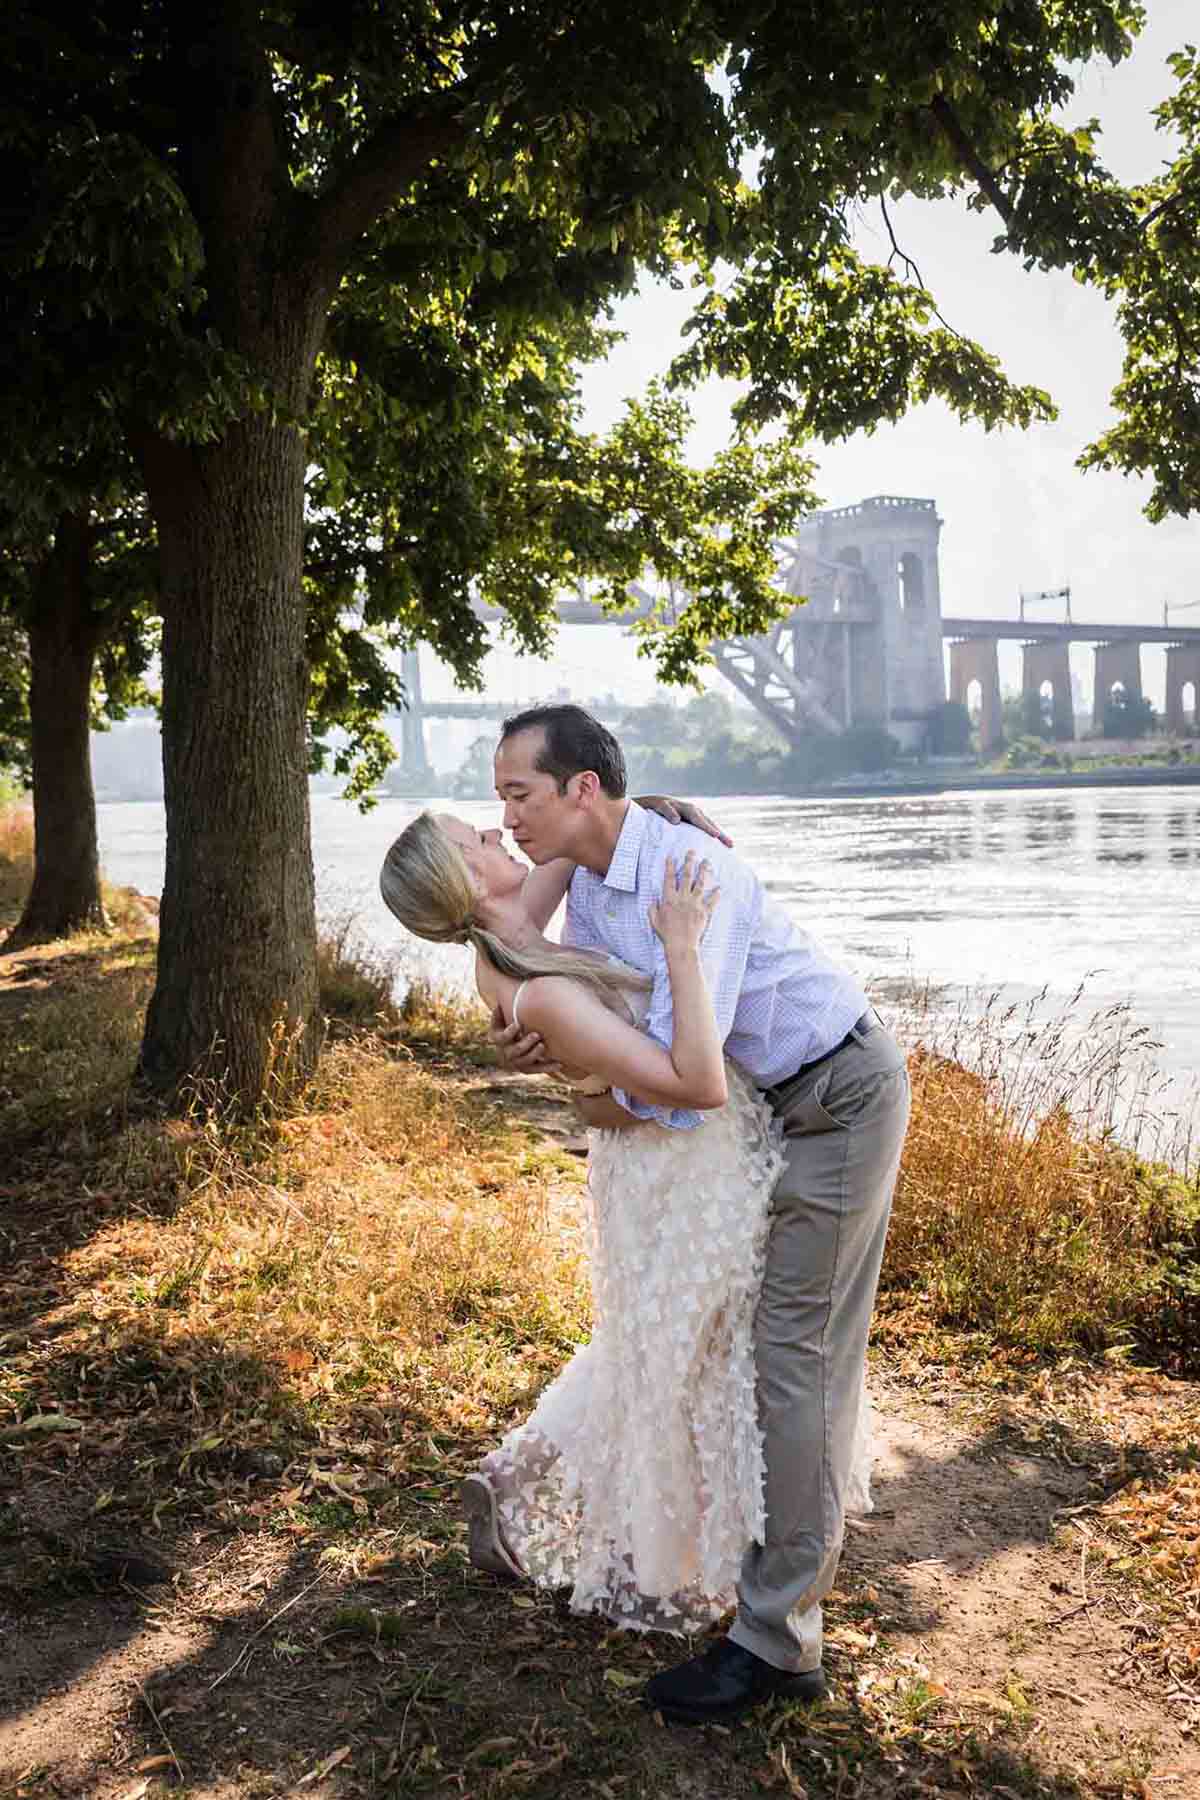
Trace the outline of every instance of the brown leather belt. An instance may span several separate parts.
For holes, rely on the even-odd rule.
[[[872,1008],[860,1017],[841,1040],[819,1056],[803,1064],[785,1079],[762,1090],[766,1098],[773,1103],[782,1093],[802,1077],[827,1062],[851,1043],[877,1028],[878,1020]]]

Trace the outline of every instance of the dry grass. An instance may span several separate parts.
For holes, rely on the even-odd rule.
[[[4,1042],[0,1057],[0,1142],[14,1149],[28,1137],[49,1134],[65,1144],[76,1129],[110,1130],[114,1121],[125,1116],[146,1007],[153,984],[153,942],[90,934],[74,941],[67,955],[46,959],[48,991],[40,992],[32,982],[31,1005],[18,1011],[11,989],[6,995]]]
[[[24,900],[31,878],[34,847],[34,830],[32,807],[22,804],[0,805],[0,928],[15,919]]]
[[[483,1101],[467,1101],[407,1048],[363,1032],[330,1045],[300,1107],[278,1117],[265,1107],[250,1125],[224,1110],[216,1091],[197,1089],[184,1119],[127,1101],[152,979],[151,944],[96,938],[59,963],[56,986],[30,998],[0,1049],[0,1137],[11,1149],[2,1196],[14,1202],[8,1260],[45,1320],[53,1318],[54,1356],[16,1354],[0,1386],[0,1425],[56,1409],[81,1418],[141,1411],[136,1394],[153,1366],[161,1433],[165,1420],[185,1462],[194,1443],[207,1442],[206,1458],[333,1425],[345,1430],[362,1407],[384,1406],[399,1438],[421,1431],[485,1432],[543,1380],[587,1329],[586,1301],[577,1234],[578,1163],[540,1144],[532,1129]],[[481,1017],[409,1008],[417,1042],[467,1044]],[[344,940],[323,946],[323,971],[341,994],[363,974]],[[194,1374],[205,1362],[205,1381],[198,1399]]]
[[[495,1059],[486,1035],[487,1011],[474,996],[442,990],[420,979],[410,985],[400,1006],[400,1027],[406,1042],[439,1052],[451,1054],[468,1062],[492,1064]]]
[[[169,1358],[172,1345],[219,1342],[228,1375],[221,1385],[219,1438],[224,1454],[264,1441],[283,1421],[348,1422],[362,1405],[384,1404],[401,1430],[487,1430],[585,1331],[584,1292],[567,1201],[573,1167],[535,1151],[528,1130],[485,1107],[466,1109],[426,1070],[367,1041],[332,1048],[302,1113],[260,1129],[253,1145],[197,1097],[188,1118],[132,1120],[95,1154],[86,1172],[98,1216],[83,1242],[59,1266],[69,1311],[56,1313],[58,1366],[68,1371],[93,1363],[95,1347],[160,1341]],[[6,1394],[17,1415],[52,1406],[91,1411],[95,1393],[40,1385],[40,1360]]]
[[[1200,1192],[1185,1144],[1175,1143],[1176,1164],[1135,1155],[1116,1133],[1131,1119],[1147,1120],[1157,1091],[1146,1040],[1121,1007],[1097,1014],[1079,1031],[1076,995],[1073,1005],[1046,1019],[1036,1004],[957,1014],[950,1024],[946,1054],[919,1044],[910,1057],[915,1102],[887,1251],[884,1280],[898,1315],[919,1313],[932,1322],[984,1332],[1000,1341],[1052,1352],[1074,1344],[1095,1349],[1135,1340],[1187,1363],[1195,1360],[1200,1311]]]
[[[395,958],[379,952],[365,937],[356,914],[346,911],[323,923],[318,942],[317,955],[320,1007],[332,1028],[357,1030],[393,1028],[399,1021],[399,1010],[394,996],[398,970]]]

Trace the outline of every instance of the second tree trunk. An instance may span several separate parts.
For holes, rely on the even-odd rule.
[[[86,520],[70,515],[61,521],[38,578],[28,623],[30,654],[30,715],[35,841],[34,879],[21,917],[6,943],[9,950],[106,924],[101,891],[89,730],[92,680],[99,633],[92,614],[88,586],[90,537]]]

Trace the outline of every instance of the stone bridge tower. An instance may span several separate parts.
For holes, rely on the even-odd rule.
[[[806,523],[796,539],[798,552],[857,571],[855,608],[867,615],[848,632],[850,713],[846,724],[881,723],[908,748],[923,744],[928,718],[946,698],[938,552],[941,524],[933,499],[880,495],[851,506],[823,511]]]

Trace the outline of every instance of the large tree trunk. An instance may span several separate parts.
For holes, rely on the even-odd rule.
[[[11,950],[106,924],[101,893],[89,736],[90,697],[99,632],[91,608],[88,584],[91,538],[87,520],[72,514],[60,520],[53,546],[43,563],[27,625],[30,648],[30,709],[35,839],[34,879],[20,919],[4,945]]]
[[[141,448],[160,540],[163,584],[163,744],[167,837],[157,976],[142,1048],[141,1077],[156,1090],[174,1090],[193,1074],[214,1075],[243,1110],[255,1107],[280,1076],[292,1079],[309,1070],[315,1053],[316,959],[305,734],[307,687],[302,590],[304,448],[300,432],[259,412],[232,426],[217,444],[190,449],[155,439]],[[308,347],[296,346],[298,364],[303,368]]]

